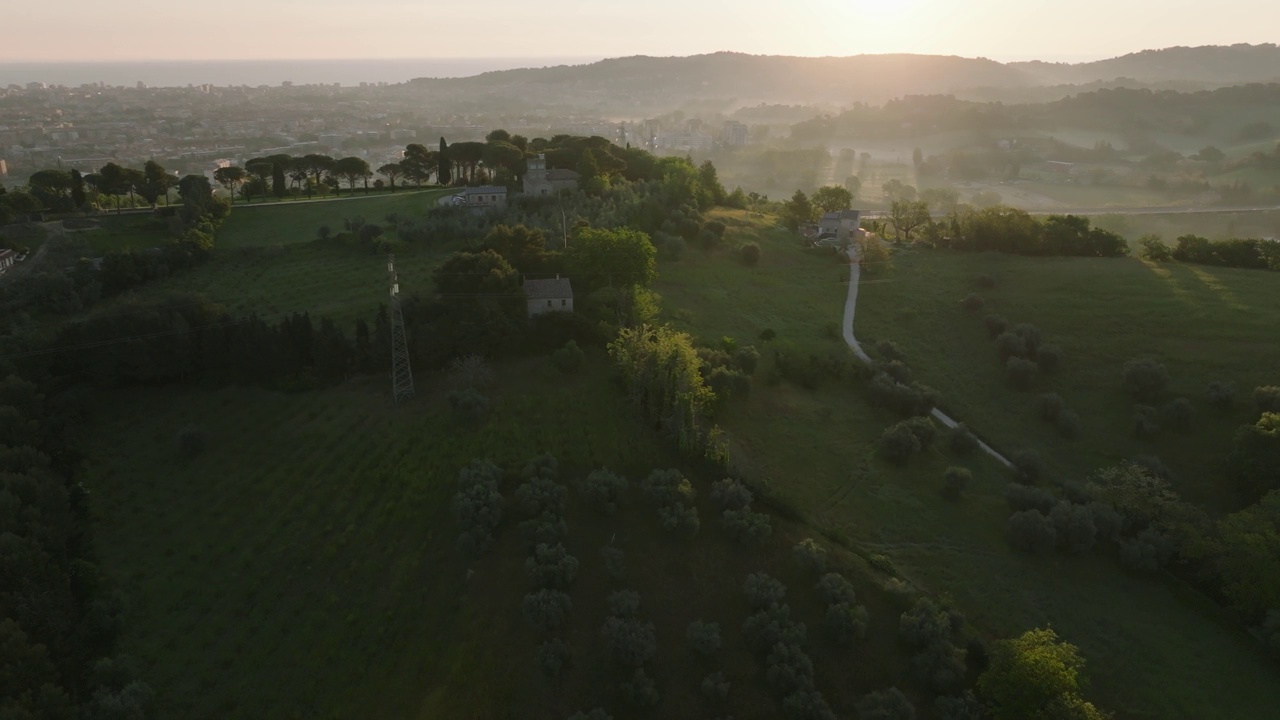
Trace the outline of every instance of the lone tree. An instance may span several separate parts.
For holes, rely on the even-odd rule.
[[[813,205],[823,212],[837,212],[851,208],[853,200],[853,194],[848,188],[834,185],[822,187],[815,191],[812,197]]]
[[[997,720],[1018,720],[1037,717],[1069,717],[1087,720],[1105,717],[1093,706],[1078,695],[1087,683],[1083,673],[1085,662],[1076,647],[1059,639],[1052,629],[1034,629],[1026,632],[1018,638],[997,642],[991,654],[990,664],[978,681],[978,689],[993,705],[993,713]],[[1043,715],[1055,707],[1066,707],[1077,711],[1071,714]]]

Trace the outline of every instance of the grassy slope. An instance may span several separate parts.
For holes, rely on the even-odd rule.
[[[837,561],[851,571],[873,620],[869,639],[856,650],[834,650],[820,639],[821,609],[790,559],[789,545],[803,536],[799,528],[775,522],[776,538],[762,551],[731,547],[714,521],[701,480],[703,530],[692,543],[667,536],[633,490],[620,516],[602,520],[571,502],[567,546],[583,563],[565,636],[575,654],[571,671],[553,684],[540,678],[532,661],[537,640],[520,619],[525,547],[510,507],[496,548],[471,567],[453,549],[456,530],[447,508],[458,467],[478,456],[516,467],[542,449],[558,454],[566,481],[602,464],[635,478],[672,458],[609,382],[606,358],[597,354],[582,375],[565,379],[540,359],[498,367],[494,416],[478,430],[459,429],[450,418],[440,388],[423,387],[411,405],[390,408],[382,384],[354,383],[335,390],[289,396],[253,390],[143,392],[100,397],[85,485],[94,493],[98,543],[107,566],[131,598],[123,649],[143,659],[159,694],[162,716],[199,718],[318,717],[348,718],[533,717],[559,720],[583,706],[602,704],[623,718],[613,686],[624,674],[609,661],[599,633],[610,588],[596,550],[611,542],[626,552],[631,586],[642,594],[642,613],[657,624],[659,653],[649,670],[661,689],[666,716],[689,717],[709,712],[697,689],[704,674],[722,668],[735,686],[729,711],[742,718],[781,712],[756,663],[743,649],[740,628],[747,611],[740,587],[745,574],[764,568],[789,584],[789,601],[811,629],[809,646],[819,668],[819,685],[846,715],[859,694],[889,684],[905,667],[894,642],[901,603],[882,592],[855,557]],[[686,648],[683,630],[691,619],[719,620],[727,645],[717,661],[697,661]],[[210,432],[209,450],[189,463],[174,457],[173,429],[192,422]]]
[[[954,461],[935,452],[900,471],[873,458],[872,442],[893,418],[871,410],[855,392],[832,384],[812,393],[785,385],[769,388],[758,382],[749,403],[736,407],[725,423],[746,472],[780,489],[823,527],[844,533],[869,550],[886,554],[912,580],[931,591],[951,594],[981,628],[1003,637],[1050,622],[1063,636],[1082,647],[1090,661],[1098,699],[1128,717],[1264,716],[1280,697],[1274,674],[1239,632],[1211,620],[1198,601],[1156,581],[1131,577],[1105,557],[1032,559],[1009,550],[1001,534],[1008,511],[1001,497],[1006,478],[989,461],[968,461],[978,478],[967,499],[953,506],[936,495],[942,469]],[[779,330],[779,341],[790,341],[816,354],[842,347],[821,329],[840,320],[846,271],[824,259],[803,254],[785,235],[736,213],[724,215],[734,240],[754,239],[765,249],[760,268],[747,268],[731,257],[690,253],[682,262],[661,267],[658,289],[675,324],[712,343],[727,334],[749,343],[764,326]],[[943,291],[929,289],[939,282],[924,269],[902,258],[894,272],[865,280],[857,331],[867,339],[892,338],[904,345],[925,381],[941,388],[962,417],[999,440],[1005,428],[1016,438],[1041,431],[1021,411],[1026,398],[1009,394],[1008,402],[990,404],[982,394],[972,403],[952,387],[966,385],[970,376],[950,363],[955,335],[975,333],[984,359],[994,365],[977,321],[955,315],[958,295],[948,294],[940,307],[929,301]],[[1062,329],[1031,315],[1069,353],[1081,353]],[[1127,313],[1114,316],[1116,338],[1131,332]],[[1264,338],[1259,325],[1236,328]],[[1042,306],[1059,300],[1055,293],[1040,296]],[[1028,291],[1045,287],[1044,279],[1026,284]]]

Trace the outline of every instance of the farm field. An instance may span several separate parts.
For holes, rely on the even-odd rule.
[[[668,451],[611,384],[607,357],[594,351],[581,374],[566,378],[541,357],[495,367],[494,414],[478,428],[459,427],[446,407],[443,382],[426,378],[413,402],[390,408],[383,382],[359,381],[331,390],[292,396],[248,389],[119,393],[96,398],[101,411],[89,429],[93,461],[83,480],[95,497],[96,531],[104,563],[130,599],[122,648],[142,661],[159,700],[161,718],[562,718],[598,703],[627,718],[613,685],[629,674],[610,661],[600,634],[609,590],[627,586],[641,592],[641,613],[657,626],[658,655],[649,666],[670,717],[692,717],[713,712],[698,690],[705,674],[722,669],[734,686],[729,703],[715,711],[750,717],[782,713],[757,663],[745,649],[740,629],[748,611],[741,584],[748,573],[764,569],[789,585],[788,602],[813,631],[807,644],[818,668],[818,686],[845,716],[861,694],[891,684],[906,668],[896,641],[896,618],[910,601],[879,588],[884,578],[833,545],[833,566],[846,570],[871,618],[868,638],[853,649],[830,646],[819,631],[823,610],[791,556],[790,545],[805,536],[805,529],[775,518],[773,538],[761,549],[730,545],[707,500],[707,479],[691,475],[700,495],[701,532],[689,541],[662,530],[653,510],[633,488],[615,518],[599,518],[570,495],[568,548],[582,563],[564,636],[573,652],[570,669],[555,682],[542,678],[534,661],[537,638],[520,616],[527,545],[517,528],[513,479],[502,488],[509,501],[496,546],[472,565],[454,549],[457,527],[448,510],[458,468],[482,456],[516,471],[541,450],[558,455],[563,483],[603,465],[636,480],[655,468],[675,465]],[[714,660],[698,660],[686,646],[685,626],[694,619],[720,622],[726,646]],[[174,429],[194,424],[207,429],[208,449],[190,461],[177,458]],[[627,582],[611,585],[597,550],[608,543],[626,552]]]
[[[832,381],[812,392],[785,383],[770,387],[759,378],[769,370],[768,349],[749,402],[732,408],[724,425],[730,436],[733,460],[748,477],[772,487],[819,527],[848,537],[867,554],[885,554],[906,577],[929,592],[949,594],[981,629],[999,637],[1048,623],[1083,650],[1091,665],[1095,698],[1122,717],[1194,718],[1218,715],[1245,717],[1265,715],[1280,696],[1275,674],[1242,632],[1217,619],[1205,602],[1171,583],[1131,576],[1106,556],[1033,558],[1013,552],[1004,541],[1006,475],[991,461],[975,458],[963,463],[975,472],[975,482],[965,499],[955,505],[942,500],[938,492],[943,468],[958,461],[935,450],[900,470],[873,457],[873,442],[896,418],[870,407],[848,382]],[[692,250],[678,263],[660,265],[657,289],[672,323],[712,345],[725,335],[752,343],[763,328],[776,328],[779,339],[818,355],[847,350],[825,329],[840,322],[848,269],[823,257],[804,254],[787,234],[770,228],[768,221],[728,212],[718,215],[729,225],[728,242],[758,241],[764,251],[758,268],[748,268],[729,252],[708,256]],[[1008,392],[996,402],[976,390],[962,396],[952,388],[970,382],[949,360],[955,340],[935,341],[926,333],[937,326],[951,326],[944,338],[972,331],[981,350],[964,366],[976,372],[981,361],[995,363],[979,320],[957,315],[959,296],[932,289],[921,255],[895,258],[895,270],[864,278],[857,327],[860,340],[893,339],[907,350],[918,378],[942,390],[949,410],[998,443],[1002,436],[1040,438],[1041,429],[1029,418],[1031,397]],[[1036,317],[1016,318],[1037,323],[1068,352],[1068,364],[1080,361],[1069,338]],[[1103,329],[1124,338],[1128,314],[1114,313],[1113,326]],[[976,374],[977,383],[990,386],[991,380]],[[1055,470],[1071,460],[1055,459]],[[928,299],[943,294],[945,304]]]

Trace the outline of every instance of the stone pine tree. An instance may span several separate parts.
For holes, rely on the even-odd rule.
[[[442,136],[439,141],[439,153],[437,163],[437,177],[440,185],[449,185],[452,178],[452,162],[447,154],[447,145],[445,140]]]

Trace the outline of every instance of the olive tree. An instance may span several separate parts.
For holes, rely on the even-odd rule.
[[[711,655],[718,651],[722,644],[720,628],[718,623],[711,622],[693,621],[687,626],[686,637],[693,651],[705,656]]]
[[[818,575],[822,574],[826,568],[827,550],[811,538],[805,538],[793,547],[793,556],[800,567],[806,571]]]
[[[621,618],[614,616],[608,616],[605,621],[602,632],[614,657],[619,663],[633,667],[639,667],[652,658],[656,651],[656,635],[653,623],[635,618]]]
[[[567,588],[576,578],[579,567],[579,561],[567,552],[563,545],[558,543],[554,545],[540,544],[535,547],[533,555],[526,559],[525,567],[526,573],[535,588]]]
[[[594,508],[605,515],[612,515],[617,511],[621,496],[627,488],[628,484],[626,478],[602,468],[594,471],[587,475],[578,485],[579,494]]]
[[[522,611],[526,619],[537,632],[548,632],[558,629],[563,624],[564,620],[572,606],[572,602],[569,596],[562,591],[545,588],[526,594],[522,602]]]

